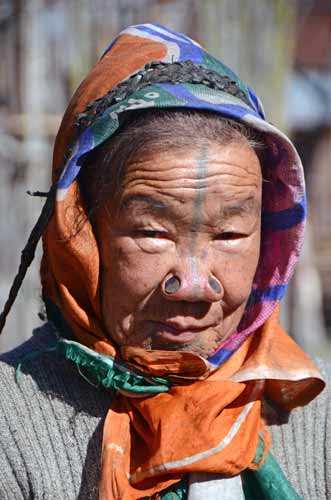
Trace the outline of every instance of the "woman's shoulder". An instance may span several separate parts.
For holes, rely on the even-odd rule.
[[[38,392],[40,395],[49,393],[55,381],[58,362],[52,354],[55,350],[56,339],[56,335],[55,331],[49,323],[42,327],[34,330],[32,337],[22,344],[10,351],[0,355],[0,381],[2,389],[0,403],[0,411],[5,417],[8,413],[12,415],[10,421],[14,421],[16,416],[18,417],[17,412],[12,413],[13,408],[26,405],[31,409],[38,399]],[[22,413],[19,418],[24,418],[26,413]]]
[[[34,329],[30,338],[13,349],[6,352],[0,354],[0,362],[2,363],[9,364],[16,359],[29,352],[33,349],[42,349],[47,348],[54,344],[58,336],[56,330],[49,321],[41,326]]]
[[[28,411],[20,414],[20,418],[31,417],[33,411],[41,405],[49,405],[48,411],[52,409],[71,411],[77,414],[81,412],[97,416],[104,415],[108,408],[111,400],[111,395],[105,391],[100,390],[93,385],[88,383],[87,377],[83,378],[76,367],[58,354],[56,347],[58,335],[51,323],[47,323],[34,331],[31,338],[13,350],[0,355],[0,382],[2,388],[0,402],[0,411],[7,413],[17,405],[27,407]]]
[[[75,367],[58,355],[55,349],[57,337],[53,325],[47,324],[35,331],[33,337],[17,348],[0,356],[0,381],[1,387],[0,410],[0,469],[1,499],[44,498],[45,491],[54,491],[54,498],[77,499],[80,492],[85,499],[96,498],[102,437],[102,422],[110,403],[110,395],[91,386],[81,378]],[[88,468],[91,480],[83,479]]]
[[[330,499],[331,483],[331,393],[330,389],[331,377],[331,364],[319,359],[313,359],[319,369],[326,383],[324,390],[306,406],[297,408],[288,413],[283,413],[278,411],[270,412],[267,417],[267,421],[272,437],[272,450],[287,477],[298,492],[304,498],[324,500]]]
[[[0,377],[5,373],[11,373],[14,368],[15,373],[18,366],[20,368],[22,361],[37,358],[37,353],[41,354],[53,351],[54,350],[58,336],[57,332],[51,323],[47,323],[33,330],[32,335],[29,339],[15,348],[0,355]]]
[[[17,399],[27,404],[30,410],[39,398],[50,400],[58,398],[64,401],[68,392],[72,389],[74,393],[79,392],[84,384],[76,372],[75,368],[57,354],[56,346],[58,338],[58,334],[51,323],[46,324],[34,330],[30,339],[9,352],[0,355],[0,381],[2,388],[2,397],[0,403],[0,409],[5,410],[6,399],[13,401]]]

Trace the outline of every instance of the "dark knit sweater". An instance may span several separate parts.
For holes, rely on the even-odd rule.
[[[16,349],[0,357],[0,381],[1,385],[0,416],[1,437],[0,442],[0,500],[84,500],[97,499],[103,422],[110,404],[111,396],[105,391],[92,386],[80,376],[75,366],[62,359],[53,351],[33,358],[30,353],[51,347],[55,341],[55,334],[50,325],[46,325],[36,331],[31,339]],[[270,408],[265,409],[273,440],[273,452],[291,483],[303,499],[318,500],[331,499],[331,402],[329,384],[322,394],[307,406],[293,411],[289,415],[277,413]],[[31,357],[23,362],[20,384],[16,383],[15,372],[18,364],[27,354]],[[322,362],[316,362],[325,378],[329,379],[327,366]]]

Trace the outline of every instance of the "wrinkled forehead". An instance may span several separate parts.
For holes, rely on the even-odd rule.
[[[155,151],[151,154],[135,155],[128,164],[123,178],[121,188],[116,199],[116,205],[120,204],[122,208],[133,210],[149,208],[159,212],[165,212],[165,206],[169,204],[183,205],[193,201],[198,197],[203,195],[204,205],[214,206],[241,206],[246,212],[260,205],[262,180],[261,167],[257,154],[247,141],[243,140],[225,145],[214,143],[207,141],[197,146],[185,147],[175,151],[163,152]]]

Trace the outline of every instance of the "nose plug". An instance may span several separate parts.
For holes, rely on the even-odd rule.
[[[208,283],[211,289],[218,294],[222,291],[222,288],[219,282],[214,278],[210,276],[208,279]]]
[[[172,276],[165,282],[164,289],[167,294],[172,294],[176,292],[177,292],[180,287],[180,281],[178,277],[176,276]]]
[[[181,283],[179,278],[178,277],[174,275],[169,278],[165,283],[164,287],[164,291],[168,294],[172,294],[178,291],[180,287]],[[222,291],[222,288],[218,280],[210,276],[208,279],[208,283],[210,288],[215,292],[218,294]]]

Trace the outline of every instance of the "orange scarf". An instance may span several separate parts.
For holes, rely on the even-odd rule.
[[[111,500],[115,499],[132,500],[151,496],[177,482],[186,474],[192,472],[203,472],[218,473],[225,477],[230,477],[238,474],[247,468],[256,469],[261,465],[270,445],[270,438],[261,414],[261,399],[267,398],[283,410],[290,410],[297,406],[305,405],[321,391],[324,385],[317,370],[310,360],[280,326],[277,311],[263,327],[245,342],[224,365],[208,375],[205,380],[171,388],[169,392],[146,398],[129,398],[118,394],[105,420],[102,454],[102,475],[100,489],[100,500]],[[163,367],[153,361],[153,355],[141,349],[131,348],[122,353],[124,358],[141,366],[150,366],[146,371],[153,375],[163,376],[170,373],[179,375],[184,362],[182,353],[170,353]],[[253,463],[260,433],[264,437],[265,452],[259,464]],[[201,378],[201,367],[197,364],[190,374]]]

